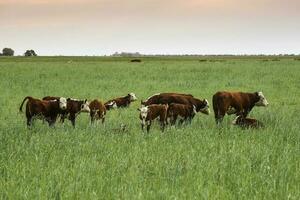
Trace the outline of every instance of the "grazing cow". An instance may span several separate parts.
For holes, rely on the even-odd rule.
[[[147,125],[147,133],[149,132],[151,124],[153,120],[159,117],[160,124],[162,132],[163,130],[164,132],[164,128],[167,122],[167,115],[168,105],[164,104],[166,105],[154,105],[144,106],[140,108],[138,108],[138,111],[140,111],[140,113],[139,117],[141,121],[141,126],[143,131],[144,130],[144,126]]]
[[[129,94],[123,97],[114,98],[114,99],[108,101],[104,104],[107,110],[109,110],[116,107],[118,108],[123,107],[127,107],[129,106],[131,102],[136,101],[137,99],[136,95],[133,93],[129,93]]]
[[[129,61],[131,62],[141,62],[141,59],[133,59],[131,60]]]
[[[260,128],[264,127],[263,123],[253,118],[245,118],[241,115],[239,116],[237,116],[232,122],[233,125],[235,125],[239,126],[243,128]]]
[[[182,104],[172,103],[169,105],[167,117],[171,119],[170,120],[171,125],[173,125],[175,124],[178,117],[180,117],[181,118],[179,122],[181,124],[185,121],[187,121],[191,123],[191,121],[194,117],[197,112],[196,109],[197,108],[193,105],[188,105]]]
[[[33,98],[33,97],[29,96],[25,97],[19,108],[20,112],[22,112],[22,107],[26,100],[28,100],[26,104],[26,110],[27,126],[29,127],[31,126],[34,119],[37,118],[45,120],[48,122],[49,126],[53,126],[56,121],[58,115],[61,111],[66,109],[67,107],[67,100],[63,97],[61,97],[57,100],[53,100],[47,101]]]
[[[242,115],[245,119],[247,116],[254,106],[266,106],[269,104],[268,103],[262,92],[249,93],[239,92],[228,92],[222,91],[224,92],[218,92],[214,94],[212,99],[215,118],[217,124],[221,123],[225,114],[232,115],[230,114]]]
[[[95,120],[100,120],[101,118],[103,124],[105,120],[106,110],[106,109],[103,103],[100,101],[96,99],[92,101],[91,101],[89,105],[90,111],[91,124],[93,124],[94,120],[97,119]]]
[[[158,94],[154,95],[146,100],[147,101],[141,101],[141,104],[147,106],[147,105],[158,104],[166,104],[170,105],[172,103],[176,103],[188,105],[193,105],[196,107],[196,111],[199,112],[201,112],[205,114],[209,114],[210,113],[209,108],[209,104],[207,100],[206,99],[202,100],[195,98],[191,95],[187,94],[180,94],[164,93],[160,93],[162,94]]]
[[[68,98],[67,101],[67,107],[65,111],[60,111],[61,118],[61,122],[63,123],[65,118],[69,117],[68,118],[71,122],[74,127],[75,127],[75,120],[77,115],[81,112],[90,112],[89,104],[87,100],[88,99],[82,100],[80,100]],[[60,97],[54,97],[49,96],[42,98],[45,100],[51,100],[59,98]]]

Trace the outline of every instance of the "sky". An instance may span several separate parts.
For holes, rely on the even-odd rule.
[[[139,52],[145,54],[300,54],[300,0],[158,0],[0,0],[0,48],[9,47],[15,50],[15,54],[21,55],[28,49],[34,49],[38,55],[110,55],[116,52]]]

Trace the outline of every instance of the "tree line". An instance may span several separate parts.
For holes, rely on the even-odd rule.
[[[0,56],[14,56],[14,50],[11,48],[3,48],[2,53],[0,53]],[[36,52],[35,51],[31,49],[32,50],[26,50],[24,54],[23,55],[27,57],[32,56],[37,56]]]

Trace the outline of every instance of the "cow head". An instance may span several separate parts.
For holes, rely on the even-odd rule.
[[[256,92],[256,94],[258,98],[258,101],[254,104],[257,106],[268,106],[269,103],[267,101],[262,92]]]
[[[81,105],[80,108],[80,112],[88,112],[89,113],[90,112],[89,103],[86,98]]]
[[[140,117],[142,121],[142,125],[143,123],[145,126],[145,122],[148,114],[149,109],[148,106],[144,106],[142,107],[137,109],[139,112],[140,110]]]
[[[130,99],[130,101],[136,101],[137,99],[136,95],[133,93],[129,93],[128,95]]]
[[[209,115],[210,114],[209,103],[207,99],[204,99],[203,101],[203,105],[201,109],[199,111],[202,113]]]
[[[67,109],[67,99],[63,97],[60,97],[59,100],[59,105],[60,109],[65,110]]]

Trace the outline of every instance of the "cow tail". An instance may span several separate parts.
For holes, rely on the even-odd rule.
[[[22,109],[23,105],[27,99],[31,99],[33,97],[28,96],[26,97],[25,97],[20,106],[19,111],[22,112]]]

